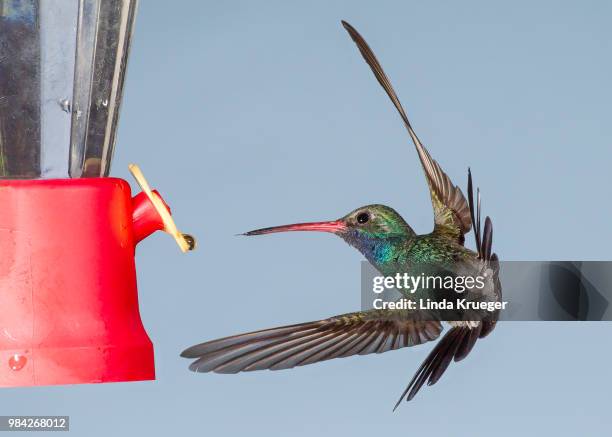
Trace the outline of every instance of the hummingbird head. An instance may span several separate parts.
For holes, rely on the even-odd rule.
[[[372,263],[379,264],[392,260],[395,254],[395,249],[405,241],[413,238],[416,234],[412,229],[394,209],[384,205],[374,204],[358,208],[341,218],[333,221],[300,223],[259,229],[247,232],[243,235],[249,236],[292,231],[312,231],[327,232],[335,234],[357,249]]]

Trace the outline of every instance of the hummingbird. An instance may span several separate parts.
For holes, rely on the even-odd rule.
[[[432,263],[446,267],[459,263],[470,263],[477,272],[487,268],[494,273],[489,276],[496,298],[501,298],[498,257],[492,251],[492,222],[487,216],[481,233],[480,194],[478,189],[475,205],[471,172],[468,168],[467,201],[459,187],[453,183],[418,138],[385,72],[363,37],[346,21],[341,22],[398,112],[415,147],[427,180],[434,214],[434,227],[431,233],[418,235],[392,207],[376,204],[363,206],[336,220],[320,222],[299,223],[258,229],[242,234],[251,236],[293,231],[315,231],[335,234],[360,252],[375,269],[388,276],[404,271],[419,263]],[[386,352],[391,350],[418,345],[438,339],[443,331],[442,321],[423,316],[419,311],[380,309],[371,309],[334,316],[320,320],[245,333],[210,341],[193,346],[182,352],[181,357],[196,359],[188,368],[196,372],[236,373],[244,371],[288,369],[335,358]],[[418,369],[395,405],[394,411],[404,399],[411,401],[425,383],[432,385],[438,381],[453,360],[460,361],[470,353],[477,340],[488,335],[496,326],[497,317],[491,319],[448,321],[450,329],[437,343]],[[465,235],[473,228],[477,251],[464,247]]]

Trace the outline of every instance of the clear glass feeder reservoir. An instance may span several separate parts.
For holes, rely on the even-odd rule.
[[[0,0],[0,177],[13,179],[98,177],[108,176],[112,158],[124,80],[137,1],[99,0]]]

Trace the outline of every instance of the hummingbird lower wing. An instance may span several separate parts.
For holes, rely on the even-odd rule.
[[[421,344],[438,338],[442,330],[440,322],[436,320],[421,320],[419,313],[402,310],[371,310],[346,314],[312,322],[286,326],[247,333],[219,339],[193,346],[182,352],[181,357],[197,359],[189,367],[191,371],[200,372],[233,373],[266,369],[275,370],[286,369],[335,358],[386,352],[387,351]]]
[[[371,49],[363,37],[349,23],[342,21],[344,27],[356,44],[365,60],[370,67],[376,78],[387,94],[396,108],[400,115],[417,150],[420,160],[425,172],[430,191],[434,213],[434,220],[437,232],[446,235],[463,243],[463,236],[471,229],[471,218],[467,202],[460,188],[453,183],[440,166],[430,155],[417,136],[412,127],[400,101],[395,92],[385,72]]]

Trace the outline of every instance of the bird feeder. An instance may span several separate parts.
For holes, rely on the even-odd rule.
[[[144,191],[133,197],[127,181],[109,176],[136,6],[135,0],[0,0],[0,386],[17,386],[146,380],[155,379],[153,346],[143,327],[139,313],[134,255],[136,244],[158,229],[173,234],[183,251],[193,248],[194,241],[177,231],[167,207],[157,192],[152,191],[136,165],[130,168]]]

